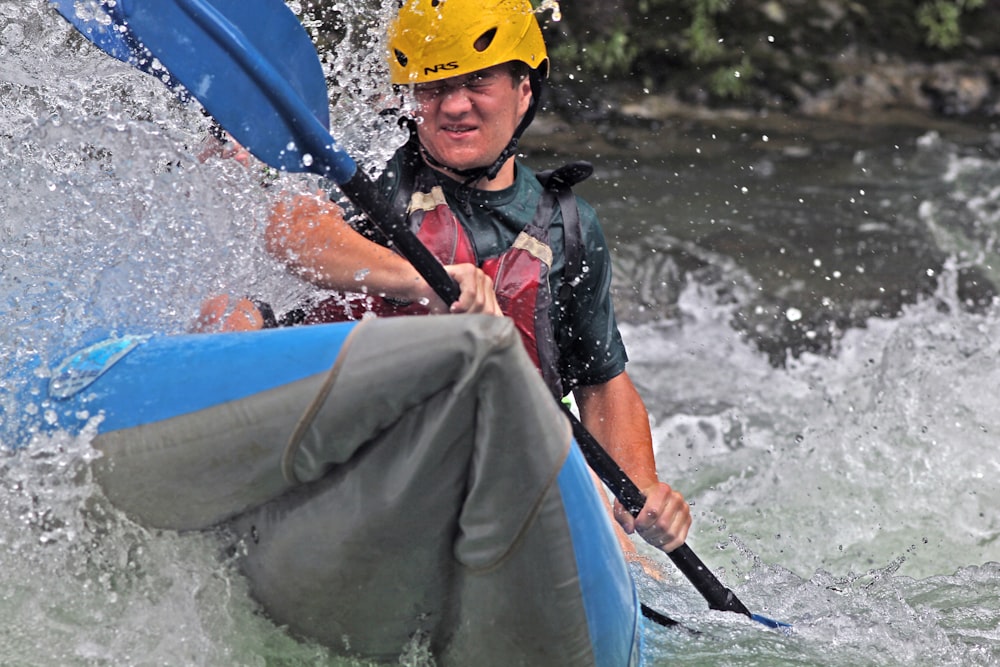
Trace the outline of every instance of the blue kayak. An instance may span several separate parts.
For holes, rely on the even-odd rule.
[[[3,401],[5,428],[16,425],[22,445],[37,431],[93,432],[94,476],[112,502],[145,527],[176,530],[219,530],[232,539],[255,597],[274,622],[346,655],[394,662],[415,635],[426,639],[439,665],[629,666],[639,664],[642,623],[635,587],[597,489],[561,413],[543,385],[510,321],[481,315],[384,319],[238,333],[111,338],[74,353],[45,373],[31,372],[21,391]]]

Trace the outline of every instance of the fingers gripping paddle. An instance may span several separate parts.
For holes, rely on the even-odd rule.
[[[93,20],[83,20],[75,15],[72,0],[52,0],[52,4],[89,38],[112,55],[133,63],[132,56],[120,58],[122,42],[133,54],[148,49],[229,133],[255,156],[272,166],[286,171],[316,173],[336,182],[344,194],[370,218],[447,304],[458,298],[458,288],[437,260],[410,231],[401,213],[393,210],[379,194],[375,185],[345,152],[338,148],[328,129],[329,122],[326,86],[314,45],[294,14],[279,0],[99,0],[106,15],[95,20],[107,30],[93,29]],[[576,439],[588,462],[633,516],[639,513],[646,498],[575,416],[568,412]],[[787,625],[749,612],[730,590],[724,587],[685,544],[668,555],[714,609],[741,613],[773,628]]]

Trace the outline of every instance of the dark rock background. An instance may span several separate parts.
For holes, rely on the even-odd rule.
[[[552,22],[547,12],[542,20],[554,61],[550,105],[567,114],[586,117],[616,115],[655,114],[657,108],[740,109],[847,118],[888,110],[907,110],[941,117],[979,119],[1000,117],[1000,0],[876,0],[864,3],[846,0],[576,0],[561,3],[562,22]],[[919,20],[920,12],[933,3],[954,14],[954,43],[942,46]],[[696,47],[696,33],[710,49]]]

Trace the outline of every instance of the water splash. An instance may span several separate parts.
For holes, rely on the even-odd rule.
[[[543,0],[535,10],[535,14],[541,14],[547,11],[551,11],[551,20],[554,22],[560,22],[562,19],[560,4],[557,0]]]
[[[394,0],[380,0],[376,3],[328,2],[300,2],[290,5],[303,22],[317,46],[329,90],[331,109],[331,132],[341,147],[357,161],[360,167],[373,177],[378,174],[395,151],[407,139],[407,133],[398,120],[414,110],[412,99],[394,89],[389,82],[387,62],[386,27],[396,14],[398,3]]]
[[[49,367],[69,352],[110,334],[168,334],[187,330],[205,297],[218,293],[261,295],[281,311],[315,292],[268,258],[262,247],[262,229],[273,199],[283,190],[314,191],[319,185],[314,177],[268,173],[258,164],[218,158],[209,121],[194,104],[183,104],[160,82],[104,55],[78,35],[42,0],[0,0],[0,317],[0,505],[2,566],[7,575],[0,589],[0,618],[7,630],[0,639],[0,652],[9,663],[66,665],[123,664],[357,665],[291,637],[263,617],[232,564],[228,540],[219,535],[149,532],[116,511],[89,478],[90,432],[73,439],[64,433],[8,440],[21,412],[45,413],[43,396],[17,397],[25,376],[45,379]],[[340,91],[337,104],[371,115],[367,101]],[[356,124],[353,142],[364,145],[364,123]]]
[[[272,658],[290,659],[289,664],[344,664],[331,660],[323,649],[298,643],[259,615],[242,579],[222,552],[224,541],[210,533],[180,534],[146,530],[119,513],[102,496],[89,477],[89,462],[93,455],[87,433],[76,439],[59,434],[37,441],[30,451],[0,455],[0,474],[4,481],[0,497],[0,517],[5,527],[0,537],[0,564],[6,574],[0,588],[0,615],[6,628],[0,649],[10,664],[109,665],[127,664],[264,665]]]
[[[975,315],[958,309],[953,281],[943,280],[940,293],[910,307],[896,320],[871,319],[866,328],[847,331],[835,357],[806,355],[784,367],[775,367],[728,325],[731,304],[720,304],[713,289],[691,284],[680,298],[681,320],[625,328],[633,375],[652,410],[659,474],[694,500],[695,529],[690,543],[753,611],[794,623],[793,637],[766,636],[723,615],[706,621],[697,595],[651,600],[707,635],[702,642],[653,637],[655,664],[713,664],[720,639],[727,643],[725,661],[754,660],[758,664],[868,664],[872,655],[883,655],[881,664],[998,664],[1000,606],[985,596],[998,593],[1000,523],[992,510],[999,501],[994,433],[1000,426],[1000,410],[990,389],[1000,383],[1000,310]]]

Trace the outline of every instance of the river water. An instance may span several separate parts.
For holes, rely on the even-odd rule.
[[[598,168],[580,190],[601,213],[615,258],[617,300],[633,376],[650,408],[660,473],[692,500],[695,524],[689,544],[751,610],[795,624],[792,634],[773,632],[731,614],[714,613],[662,556],[640,546],[664,570],[664,582],[636,571],[643,599],[699,633],[648,629],[645,656],[649,665],[1000,665],[1000,488],[998,474],[1000,314],[994,301],[1000,209],[1000,129],[903,120],[877,124],[815,123],[767,116],[674,120],[572,128],[543,117],[523,148],[540,168],[585,157]],[[109,333],[183,332],[205,296],[221,291],[264,294],[281,309],[309,292],[266,257],[258,240],[274,182],[262,169],[199,156],[208,124],[155,80],[101,55],[73,34],[42,2],[0,0],[0,398],[3,405],[0,507],[0,656],[10,665],[348,665],[321,648],[294,640],[260,613],[214,537],[145,530],[117,512],[90,481],[88,435],[34,435],[18,430],[36,407],[11,404],[15,378],[39,358],[50,361]],[[334,132],[369,166],[378,165],[398,138],[391,127],[365,117],[369,98],[344,96],[334,108]],[[428,664],[417,646],[401,653],[401,664]],[[281,176],[281,187],[312,187],[297,176]],[[329,65],[334,75],[358,64],[340,59]]]

